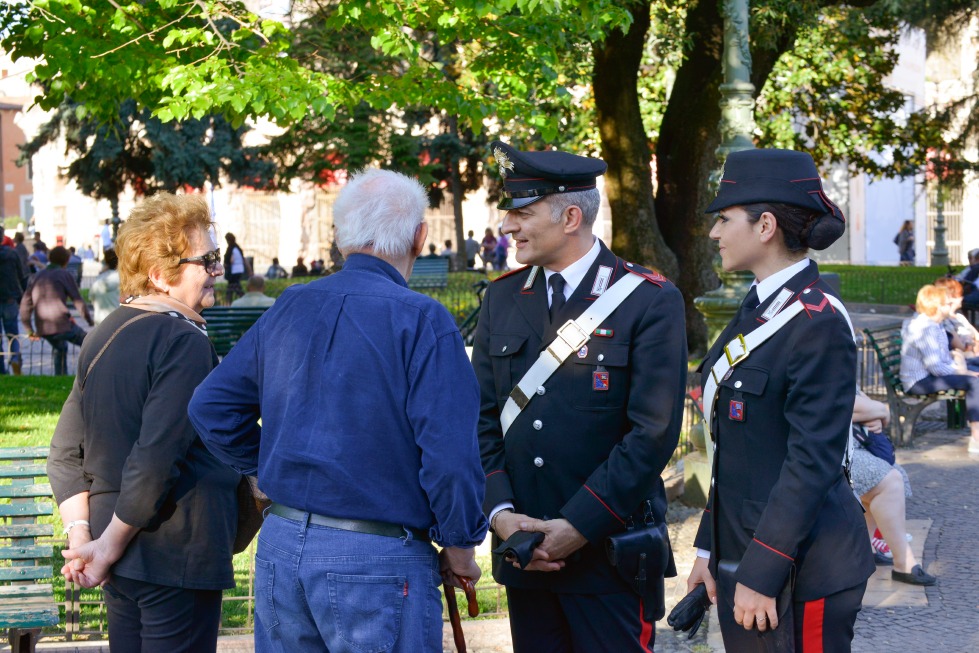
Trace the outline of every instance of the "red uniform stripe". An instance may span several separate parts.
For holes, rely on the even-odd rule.
[[[627,523],[613,511],[592,489],[586,485],[584,485],[585,489],[595,497],[601,504],[604,507],[620,522],[624,525]]]
[[[762,542],[756,538],[753,538],[753,540],[765,548],[791,561],[795,561],[793,558]]]
[[[823,653],[823,631],[825,598],[814,601],[806,602],[804,607],[803,618],[802,647],[802,653]]]
[[[639,619],[641,624],[640,643],[642,650],[652,653],[653,649],[652,646],[654,631],[653,624],[644,619],[644,607],[642,599],[640,599],[639,608]]]

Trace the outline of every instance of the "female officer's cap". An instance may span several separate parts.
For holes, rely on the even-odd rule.
[[[810,209],[820,214],[805,240],[808,247],[819,250],[826,249],[845,232],[845,218],[840,208],[825,195],[814,161],[808,153],[781,149],[754,149],[734,152],[727,157],[717,196],[707,208],[705,213],[713,213],[729,207],[760,203],[780,203]]]
[[[606,171],[607,165],[600,159],[585,157],[557,151],[522,152],[500,141],[494,141],[491,145],[493,156],[499,168],[504,187],[503,196],[497,208],[503,210],[521,208],[540,200],[550,194],[581,191],[596,188],[596,179]]]

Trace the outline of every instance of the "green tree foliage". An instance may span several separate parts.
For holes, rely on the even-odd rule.
[[[268,186],[275,166],[260,157],[256,148],[242,146],[242,136],[247,131],[244,127],[234,128],[221,116],[212,116],[164,123],[146,110],[137,110],[134,100],[124,100],[114,121],[101,123],[74,102],[64,101],[29,143],[23,145],[20,163],[24,163],[45,145],[57,142],[63,134],[67,154],[72,154],[71,161],[61,172],[65,177],[73,180],[86,196],[111,201],[114,221],[118,220],[118,197],[130,187],[137,195],[148,195],[163,190],[172,192],[185,187],[200,189],[208,183],[218,187],[224,178],[243,186],[262,188]]]

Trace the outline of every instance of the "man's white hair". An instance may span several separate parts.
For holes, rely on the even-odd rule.
[[[570,206],[577,206],[581,209],[583,223],[590,226],[594,223],[597,217],[601,202],[600,192],[596,189],[587,189],[589,190],[553,194],[548,196],[552,213],[551,218],[554,223],[558,222],[563,211]]]
[[[342,250],[359,250],[371,247],[376,255],[388,257],[400,257],[410,254],[417,228],[423,221],[428,202],[427,194],[417,180],[394,171],[370,168],[355,173],[338,195],[333,206],[333,213],[337,245]]]

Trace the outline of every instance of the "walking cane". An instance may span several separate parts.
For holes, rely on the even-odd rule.
[[[466,653],[467,649],[458,606],[455,594],[455,587],[444,581],[443,587],[455,644],[458,653]],[[462,584],[468,605],[468,615],[473,618],[479,615],[479,609],[474,585],[471,579],[464,577],[458,577]]]

